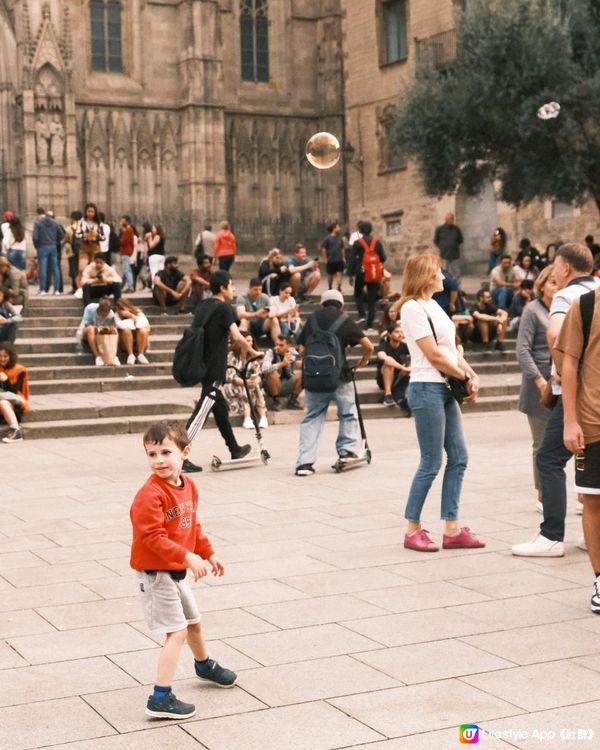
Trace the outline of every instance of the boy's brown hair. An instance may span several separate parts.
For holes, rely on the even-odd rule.
[[[143,439],[144,448],[148,444],[161,444],[166,439],[172,440],[180,450],[184,450],[189,444],[189,439],[186,431],[184,427],[180,425],[164,422],[152,424],[144,434]]]

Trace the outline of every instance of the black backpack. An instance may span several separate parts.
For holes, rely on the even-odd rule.
[[[191,326],[185,329],[175,349],[172,367],[172,374],[177,383],[185,387],[192,387],[201,382],[206,375],[207,365],[204,352],[205,334],[205,327],[219,305],[212,304],[205,315],[199,315],[199,320],[194,322]]]
[[[338,387],[344,361],[344,355],[341,342],[335,333],[348,318],[347,314],[342,313],[328,329],[324,330],[319,326],[314,313],[310,319],[310,333],[306,340],[303,357],[303,387],[308,391],[325,393],[334,391]]]

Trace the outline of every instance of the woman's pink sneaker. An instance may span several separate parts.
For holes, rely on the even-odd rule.
[[[404,543],[404,547],[413,550],[427,552],[435,552],[439,550],[439,548],[428,535],[427,531],[423,529],[419,529],[409,534],[405,534]]]
[[[486,546],[484,541],[482,541],[471,532],[469,527],[461,527],[458,534],[454,535],[443,535],[443,549],[469,548],[482,548]]]

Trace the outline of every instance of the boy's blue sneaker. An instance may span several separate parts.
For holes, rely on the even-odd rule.
[[[196,673],[199,678],[205,680],[212,682],[222,687],[229,688],[234,686],[237,679],[237,674],[231,670],[224,668],[215,660],[207,659],[207,666],[203,669],[199,668],[197,664],[195,666]]]
[[[196,711],[195,705],[182,702],[176,698],[172,691],[169,691],[163,699],[159,700],[152,696],[149,696],[145,713],[153,718],[174,719],[183,719],[188,718],[194,715]]]

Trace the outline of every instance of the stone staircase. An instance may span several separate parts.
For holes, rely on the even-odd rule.
[[[96,367],[90,354],[77,354],[75,332],[81,319],[82,304],[71,297],[32,297],[19,331],[17,342],[20,360],[29,369],[32,407],[24,425],[25,439],[143,432],[153,421],[165,419],[184,421],[190,413],[198,393],[198,388],[185,389],[178,386],[171,376],[172,353],[182,331],[192,320],[191,315],[160,315],[149,294],[145,292],[129,296],[147,313],[152,329],[148,358],[151,364],[146,366]],[[521,376],[517,366],[513,339],[507,341],[507,355],[496,353],[486,357],[480,352],[469,352],[469,360],[481,376],[481,393],[477,403],[464,407],[467,412],[515,409]],[[375,365],[358,371],[357,380],[365,419],[401,417],[400,409],[384,407],[381,402],[382,394],[375,384]],[[300,422],[303,412],[285,410],[269,413],[269,421],[273,424]],[[316,298],[303,305],[303,318],[315,307]],[[356,316],[354,303],[348,300],[346,310]],[[374,333],[370,335],[375,345],[379,337]],[[233,424],[241,425],[241,418],[235,418]],[[335,406],[328,416],[335,419]],[[348,358],[355,362],[358,355],[354,354]]]

